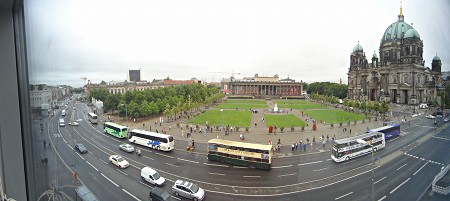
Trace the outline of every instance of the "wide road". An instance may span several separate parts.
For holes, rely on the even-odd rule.
[[[209,162],[202,148],[206,151],[206,145],[197,144],[197,152],[187,152],[183,150],[184,144],[176,144],[176,150],[168,153],[144,148],[142,156],[126,153],[118,149],[119,144],[127,142],[127,139],[117,139],[103,133],[100,125],[89,123],[86,118],[88,109],[86,105],[81,103],[75,103],[75,111],[70,104],[65,118],[66,122],[79,120],[80,126],[73,126],[59,127],[57,122],[60,117],[60,112],[50,119],[48,125],[48,133],[57,148],[57,152],[64,160],[68,167],[76,170],[81,181],[91,189],[101,200],[148,200],[148,193],[153,186],[140,180],[140,171],[144,166],[149,166],[157,170],[167,180],[164,189],[169,192],[172,185],[178,179],[183,179],[194,182],[207,191],[206,200],[282,200],[296,200],[301,197],[307,200],[367,200],[371,195],[371,156],[364,156],[345,163],[338,164],[331,161],[329,151],[321,152],[293,157],[277,158],[273,160],[273,169],[268,171],[237,167],[225,164]],[[377,162],[375,172],[375,194],[377,199],[392,200],[405,200],[400,198],[404,196],[415,200],[424,194],[435,174],[439,171],[443,164],[447,164],[450,159],[445,153],[445,148],[449,148],[448,133],[441,127],[436,132],[432,126],[432,121],[418,116],[411,125],[402,126],[402,136],[387,143],[386,148],[375,153],[376,158],[381,157],[381,163]],[[125,169],[119,169],[108,162],[108,157],[113,154],[121,154],[132,165]],[[89,151],[86,155],[77,154],[72,148],[74,143],[83,143]],[[414,194],[403,190],[410,188],[415,188]]]

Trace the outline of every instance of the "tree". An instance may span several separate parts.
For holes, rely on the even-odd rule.
[[[150,104],[146,101],[148,100],[143,100],[140,105],[140,112],[142,117],[143,117],[147,116],[151,114],[151,109]]]
[[[381,111],[385,116],[386,111],[387,113],[389,109],[389,106],[387,102],[383,100],[381,104],[380,112]]]

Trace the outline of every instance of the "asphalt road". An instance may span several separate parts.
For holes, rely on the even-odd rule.
[[[329,146],[322,152],[305,154],[298,156],[273,159],[273,167],[270,171],[236,167],[226,164],[210,162],[205,158],[206,145],[197,143],[195,152],[184,151],[186,144],[174,142],[177,150],[166,152],[142,148],[142,156],[132,153],[126,153],[117,148],[120,143],[127,143],[127,139],[117,139],[103,133],[102,126],[90,123],[86,120],[87,106],[77,102],[75,111],[67,108],[66,123],[80,119],[78,126],[59,127],[57,122],[60,117],[60,112],[48,121],[48,134],[57,149],[54,155],[63,158],[64,163],[57,167],[59,175],[67,175],[68,169],[76,170],[80,181],[87,186],[102,200],[148,200],[148,193],[153,186],[140,180],[140,169],[148,165],[157,170],[166,180],[165,190],[171,193],[171,187],[178,178],[194,182],[206,190],[206,200],[366,200],[370,200],[372,183],[371,174],[371,155],[361,157],[347,162],[338,164],[330,160]],[[411,125],[402,126],[402,136],[386,143],[386,148],[375,153],[375,158],[381,157],[381,162],[376,163],[374,182],[375,182],[375,200],[417,200],[429,195],[429,185],[442,166],[450,162],[448,151],[450,135],[447,125],[443,124],[435,131],[432,126],[433,121],[418,116]],[[127,169],[120,169],[108,162],[108,157],[113,154],[121,154],[131,165]],[[87,154],[78,154],[73,149],[74,143],[83,143],[89,151]],[[174,200],[185,199],[173,196]],[[71,183],[67,179],[61,183]]]

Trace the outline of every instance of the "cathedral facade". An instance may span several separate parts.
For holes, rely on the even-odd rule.
[[[416,105],[420,103],[427,103],[435,99],[437,94],[436,88],[439,80],[441,79],[441,60],[437,55],[432,59],[431,68],[425,66],[425,62],[423,58],[423,43],[418,32],[410,25],[404,22],[404,16],[402,13],[402,8],[400,8],[400,13],[397,21],[388,26],[381,39],[378,56],[374,51],[369,64],[362,46],[358,43],[354,48],[350,56],[350,65],[348,73],[348,91],[347,96],[349,99],[364,100],[374,100],[391,102],[395,103]]]

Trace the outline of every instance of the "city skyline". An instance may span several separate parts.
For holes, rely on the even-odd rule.
[[[363,4],[358,1],[307,3],[292,1],[281,2],[269,1],[209,2],[211,1],[175,2],[134,1],[127,5],[111,2],[96,1],[56,2],[48,0],[40,3],[30,2],[27,31],[30,65],[31,84],[45,83],[50,85],[65,84],[78,87],[84,84],[80,77],[86,77],[95,83],[126,80],[128,69],[142,69],[142,79],[148,81],[168,77],[179,80],[187,80],[193,77],[206,81],[217,81],[232,75],[211,72],[241,73],[235,77],[248,77],[257,74],[261,76],[272,76],[277,74],[282,78],[290,77],[299,81],[310,82],[339,82],[340,78],[346,85],[350,54],[357,43],[361,44],[369,60],[374,52],[379,55],[379,42],[388,25],[396,21],[400,6],[400,1],[367,1]],[[406,23],[411,24],[419,33],[424,43],[424,54],[425,66],[430,67],[432,57],[437,54],[442,60],[442,71],[450,71],[450,48],[445,44],[450,44],[450,27],[448,22],[450,3],[442,0],[431,3],[410,1],[403,1],[403,11]]]

